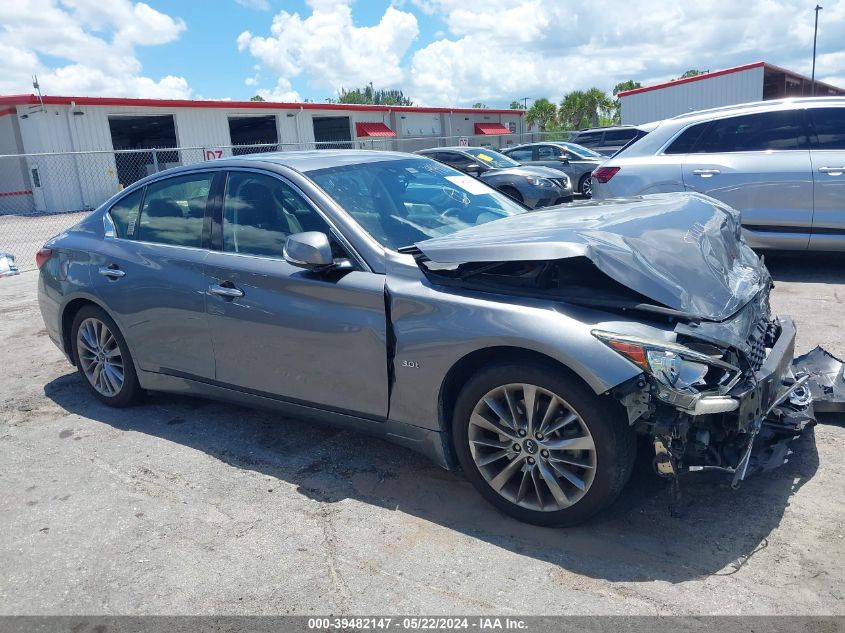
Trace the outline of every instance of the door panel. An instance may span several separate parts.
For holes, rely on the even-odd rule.
[[[142,243],[125,240],[105,240],[105,245],[92,273],[98,294],[113,313],[131,349],[136,362],[142,370],[157,372],[175,372],[210,378],[214,376],[214,359],[205,307],[203,262],[208,252],[200,249]],[[124,275],[118,278],[101,274],[107,270],[119,271]]]
[[[697,144],[695,153],[688,154],[684,159],[683,178],[685,188],[712,196],[742,212],[742,223],[751,244],[759,247],[802,249],[807,247],[812,219],[813,185],[809,152],[801,123],[795,110],[742,116],[714,121]]]
[[[214,376],[214,359],[205,307],[204,282],[204,260],[208,252],[202,248],[205,213],[214,172],[205,171],[156,181],[118,201],[109,212],[115,226],[115,237],[105,239],[92,271],[92,277],[99,296],[115,317],[140,369],[147,371],[177,373],[209,378]]]
[[[334,258],[348,257],[328,223],[300,191],[279,177],[252,171],[231,171],[227,177],[221,213],[222,238],[219,251],[210,252],[206,269],[207,308],[216,361],[216,381],[240,388],[332,409],[379,418],[387,415],[386,325],[383,275],[358,270],[311,272],[288,264],[281,255],[288,235],[304,231],[320,231],[331,237]]]
[[[317,274],[294,267],[282,260],[212,252],[207,263],[206,287],[224,285],[244,292],[240,297],[208,296],[208,311],[217,364],[216,381],[234,386],[328,408],[384,418],[388,412],[384,288],[384,275],[361,271]]]
[[[816,108],[807,110],[808,119],[811,129],[811,155],[814,183],[814,200],[813,233],[810,240],[810,248],[818,250],[845,250],[845,107],[839,108]]]

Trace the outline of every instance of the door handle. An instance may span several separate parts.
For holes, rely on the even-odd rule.
[[[106,277],[113,279],[119,279],[124,277],[126,273],[118,268],[114,265],[110,265],[109,267],[99,267],[99,274]]]
[[[825,173],[835,176],[842,175],[845,171],[845,167],[820,167],[818,172]]]
[[[710,177],[714,175],[717,175],[721,173],[719,169],[693,169],[693,174],[703,177]]]
[[[220,296],[227,298],[236,298],[244,296],[244,292],[232,285],[228,286],[213,284],[208,287],[208,294]]]

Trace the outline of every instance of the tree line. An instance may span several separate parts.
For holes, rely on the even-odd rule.
[[[558,105],[546,98],[535,99],[525,115],[527,125],[532,126],[536,125],[540,131],[549,132],[580,129],[599,126],[619,124],[621,120],[621,99],[617,96],[620,92],[641,88],[643,84],[634,80],[629,80],[615,84],[611,97],[604,91],[596,87],[586,90],[577,90],[566,94]],[[683,79],[706,73],[706,71],[690,69],[676,79]],[[518,100],[510,103],[510,109],[522,109],[523,105]]]
[[[628,80],[616,84],[610,96],[599,88],[573,91],[565,95],[558,105],[544,97],[535,99],[525,115],[525,121],[530,126],[537,126],[541,132],[551,132],[617,124],[621,123],[621,101],[617,96],[619,92],[643,87],[639,81]],[[336,98],[326,98],[329,103],[413,106],[413,101],[405,96],[401,89],[375,89],[372,82],[362,88],[342,89]],[[690,69],[676,79],[683,79],[706,73],[706,71]],[[515,100],[510,103],[510,109],[523,109],[523,104]],[[485,109],[488,105],[478,102],[471,107]],[[265,100],[257,94],[250,100],[257,101]]]

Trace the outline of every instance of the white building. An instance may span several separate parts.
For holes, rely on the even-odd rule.
[[[138,99],[17,95],[0,97],[0,213],[45,213],[93,208],[121,188],[150,173],[176,164],[188,164],[250,151],[236,146],[255,144],[275,145],[281,150],[335,147],[356,147],[410,151],[447,143],[458,145],[461,136],[468,144],[501,147],[511,143],[510,136],[522,131],[523,110],[405,107],[315,103],[288,103]],[[179,151],[138,152],[150,148],[191,148]]]
[[[646,87],[621,92],[617,95],[621,101],[621,120],[623,124],[638,124],[665,119],[688,112],[743,103],[789,97],[812,96],[812,83],[810,78],[765,62],[757,62]],[[815,96],[845,95],[845,90],[817,81]]]

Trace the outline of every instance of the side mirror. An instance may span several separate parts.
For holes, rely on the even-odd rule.
[[[284,259],[292,265],[310,270],[327,269],[333,267],[334,263],[331,246],[327,234],[317,231],[309,231],[288,235],[283,250]]]
[[[465,167],[465,172],[471,175],[477,176],[481,173],[482,169],[480,165],[476,163],[471,163]]]
[[[565,164],[569,164],[569,162],[570,162],[568,157],[564,155],[561,155],[559,158],[560,162],[561,162]]]

